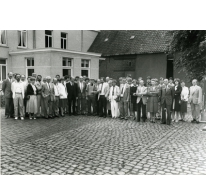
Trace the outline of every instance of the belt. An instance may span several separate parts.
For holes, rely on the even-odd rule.
[[[17,94],[21,94],[23,93],[17,92],[14,93]]]

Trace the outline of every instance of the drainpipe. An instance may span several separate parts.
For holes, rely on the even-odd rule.
[[[33,49],[36,49],[36,30],[33,30]]]
[[[81,51],[83,51],[83,30],[81,30]]]

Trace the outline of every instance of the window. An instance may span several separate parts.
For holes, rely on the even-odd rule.
[[[128,63],[128,66],[132,66],[132,62],[130,60]]]
[[[88,70],[81,70],[81,76],[85,76],[88,77],[88,73],[89,75]]]
[[[27,32],[26,30],[22,30],[20,31],[19,29],[18,34],[18,47],[27,47],[27,34],[26,36]]]
[[[62,49],[66,49],[67,43],[67,34],[65,33],[61,33],[61,47]]]
[[[84,76],[89,77],[90,68],[89,70],[90,64],[90,60],[82,59],[81,62],[81,68],[82,68],[81,72],[81,76]]]
[[[34,58],[33,57],[29,57],[27,58],[26,58],[27,72],[27,76],[32,76],[32,73],[34,73]]]
[[[45,47],[52,47],[52,31],[50,30],[45,30]]]
[[[63,76],[69,75],[70,77],[71,75],[71,69],[63,69]]]
[[[6,45],[7,44],[6,37],[6,30],[0,30],[0,44],[2,45]]]
[[[2,80],[6,79],[6,73],[7,75],[6,68],[6,59],[0,59],[0,81],[4,81]]]
[[[84,60],[84,58],[81,62],[81,67],[85,67],[88,68],[89,66],[89,60]]]
[[[71,67],[72,65],[72,59],[70,58],[63,57],[62,66],[67,66]]]

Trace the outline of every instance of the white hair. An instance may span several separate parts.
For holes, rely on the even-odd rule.
[[[51,77],[49,76],[47,76],[46,79],[51,79]]]

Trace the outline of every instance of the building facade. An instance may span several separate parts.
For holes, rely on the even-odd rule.
[[[33,73],[40,74],[44,77],[49,75],[53,78],[58,74],[61,76],[69,75],[72,76],[86,76],[90,78],[99,78],[99,61],[101,54],[88,52],[89,47],[90,47],[97,35],[99,31],[73,30],[0,30],[0,81],[6,78],[8,72],[13,71],[11,72],[17,73],[24,74],[29,77]]]
[[[100,62],[100,77],[108,76],[117,79],[120,77],[124,77],[130,74],[134,78],[142,77],[144,80],[148,76],[159,79],[160,77],[167,78],[171,77],[185,79],[185,74],[178,70],[179,69],[174,69],[173,62],[173,56],[169,54],[168,55],[169,47],[172,38],[172,34],[168,31],[158,30],[160,31],[154,30],[117,30],[113,31],[101,31],[95,39],[90,48],[89,47],[89,52],[101,53],[103,58],[106,60]]]

